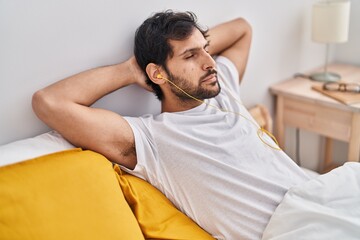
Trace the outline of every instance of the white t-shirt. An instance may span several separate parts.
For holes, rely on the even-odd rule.
[[[257,134],[258,127],[254,126],[254,121],[244,106],[228,95],[231,87],[234,96],[239,96],[238,71],[230,60],[220,56],[216,59],[219,78],[222,89],[219,95],[206,101],[211,104],[240,114],[223,112],[211,106],[204,104],[186,111],[173,113],[162,113],[158,115],[148,115],[138,118],[126,117],[134,133],[137,158],[137,165],[133,171],[125,170],[148,181],[166,195],[169,200],[204,229],[218,239],[236,240],[243,239],[260,239],[269,219],[287,191],[290,187],[308,180],[307,176],[283,151],[275,150],[263,143]],[[229,87],[224,87],[224,80]]]

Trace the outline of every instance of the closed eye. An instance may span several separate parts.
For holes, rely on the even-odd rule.
[[[192,49],[187,50],[181,55],[183,55],[185,59],[190,59],[197,56],[197,54],[198,54],[202,51],[201,48],[194,48]],[[207,53],[209,53],[209,42],[207,42],[203,47],[202,49]]]
[[[208,43],[204,46],[204,50],[208,53],[209,53],[209,42],[206,42]]]

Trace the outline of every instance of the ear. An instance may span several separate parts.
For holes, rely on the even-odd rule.
[[[161,76],[160,66],[157,65],[153,63],[149,63],[146,67],[146,72],[150,79],[150,80],[156,84],[160,85],[165,83],[167,81],[161,77],[162,75]]]

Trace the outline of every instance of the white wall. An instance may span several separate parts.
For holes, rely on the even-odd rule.
[[[267,89],[270,85],[290,77],[295,73],[307,70],[323,64],[323,46],[310,41],[310,21],[312,0],[297,1],[275,0],[269,1],[251,0],[227,0],[223,1],[193,0],[152,1],[140,0],[127,1],[111,0],[68,0],[58,1],[36,0],[0,0],[0,145],[19,139],[36,135],[49,129],[35,117],[31,108],[31,96],[36,90],[65,77],[90,68],[117,63],[126,59],[132,54],[134,32],[137,26],[153,12],[170,8],[178,10],[189,10],[195,12],[202,24],[210,27],[216,24],[243,15],[253,26],[253,43],[247,70],[242,85],[242,97],[246,106],[262,103],[273,109],[273,98]],[[110,109],[125,115],[137,116],[147,112],[159,112],[159,104],[153,96],[136,87],[128,87],[112,94],[99,101],[96,106]],[[355,53],[355,38],[359,43],[359,16],[352,15],[351,23],[357,22],[357,29],[352,29],[349,43],[343,44],[335,57],[342,61],[359,63],[359,52]],[[353,5],[359,14],[359,1],[353,1]],[[294,154],[290,146],[289,155]]]

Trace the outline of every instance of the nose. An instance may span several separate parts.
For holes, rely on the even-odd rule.
[[[206,71],[213,69],[214,69],[216,64],[215,63],[214,59],[212,57],[209,53],[205,52],[204,57],[204,59],[203,70]]]

